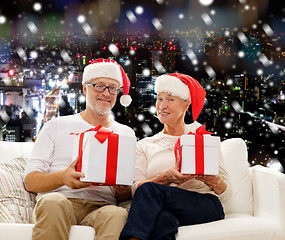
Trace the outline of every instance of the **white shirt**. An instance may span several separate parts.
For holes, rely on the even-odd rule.
[[[151,179],[173,167],[175,164],[174,145],[179,136],[175,136],[164,134],[161,132],[151,137],[148,137],[138,141],[137,145],[136,158],[135,175],[134,180],[135,182],[132,189],[133,195],[139,183],[143,181]],[[227,174],[223,167],[223,163],[220,158],[219,171],[224,180],[227,184],[227,189],[223,193],[218,196],[214,191],[201,181],[194,179],[192,179],[178,186],[178,187],[186,190],[193,191],[201,193],[210,193],[219,197],[222,203],[226,202],[230,198],[231,194],[231,187],[228,181]],[[197,122],[185,126],[185,134],[189,133],[190,131],[194,133],[197,128],[202,125]],[[178,185],[172,184],[170,186],[176,186]]]
[[[74,115],[66,116],[55,118],[45,123],[45,124],[38,136],[32,151],[30,159],[25,170],[25,176],[32,172],[38,172],[49,173],[64,170],[71,164],[72,160],[73,147],[75,135],[70,135],[70,133],[79,133],[95,127],[81,118],[80,114],[76,114]],[[114,191],[113,187],[105,186],[92,186],[80,189],[72,189],[66,186],[63,186],[50,192],[60,192],[68,198],[78,198],[93,201],[104,201],[112,204],[116,203],[115,191]],[[124,135],[135,136],[134,131],[129,127],[113,120],[113,124],[108,128],[112,131],[118,134]],[[38,193],[37,199],[46,194],[48,193]]]

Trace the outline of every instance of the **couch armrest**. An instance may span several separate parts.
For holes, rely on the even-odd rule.
[[[282,231],[285,237],[285,185],[285,174],[269,168],[259,165],[250,168],[251,172],[253,188],[254,208],[254,216],[264,218],[270,219],[275,222],[279,224]]]

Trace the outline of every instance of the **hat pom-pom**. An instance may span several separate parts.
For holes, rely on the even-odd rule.
[[[120,102],[122,106],[126,107],[129,106],[132,101],[132,99],[130,95],[122,95],[120,98]]]

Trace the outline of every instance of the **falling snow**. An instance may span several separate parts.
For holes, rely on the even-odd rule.
[[[115,1],[102,1],[102,6],[95,6],[90,3],[71,10],[73,6],[66,1],[63,14],[49,14],[58,7],[55,3],[43,4],[36,1],[21,11],[15,13],[13,19],[3,7],[0,13],[0,29],[8,29],[6,35],[1,34],[0,55],[1,64],[8,61],[13,57],[18,59],[17,64],[11,64],[16,70],[17,77],[13,78],[5,74],[0,75],[4,86],[14,86],[15,79],[19,79],[19,84],[23,84],[28,78],[37,77],[46,84],[44,88],[64,86],[68,89],[68,83],[80,82],[79,73],[68,68],[77,64],[82,66],[98,57],[103,57],[120,60],[130,79],[140,75],[147,82],[144,86],[144,91],[151,94],[152,100],[145,108],[143,100],[137,99],[139,107],[135,114],[130,110],[129,115],[122,111],[112,111],[112,118],[130,123],[130,119],[125,120],[126,116],[136,115],[137,126],[132,126],[139,131],[140,126],[145,136],[149,136],[157,132],[161,126],[156,120],[156,110],[154,104],[154,81],[157,75],[179,71],[192,75],[198,80],[207,92],[207,99],[199,120],[215,130],[216,135],[223,133],[223,138],[240,136],[246,138],[252,152],[252,141],[250,133],[254,128],[254,134],[264,141],[269,141],[268,148],[256,151],[256,155],[265,156],[268,167],[280,169],[280,143],[272,139],[284,134],[284,118],[279,109],[272,109],[272,105],[285,100],[284,79],[285,74],[284,61],[284,40],[282,27],[285,23],[284,10],[280,9],[278,17],[276,11],[264,18],[259,2],[241,0],[233,2],[229,1],[222,6],[216,7],[216,0],[197,0],[198,11],[191,1],[184,5],[175,4],[170,1],[157,0],[150,3],[151,8],[145,4],[141,3],[130,6],[125,2],[111,8]],[[42,63],[45,67],[36,73],[29,68],[31,64]],[[86,100],[82,92],[78,92],[77,100],[79,104],[84,104]],[[0,116],[7,123],[10,117],[0,108]],[[27,65],[25,74],[18,70],[19,63]],[[113,29],[120,29],[124,34],[115,35]],[[141,49],[146,49],[147,58],[142,53]],[[258,157],[250,162],[257,165]],[[59,105],[63,107],[64,101],[60,98]],[[132,95],[137,86],[132,84]],[[133,67],[137,67],[134,72],[128,71]],[[187,117],[191,118],[191,113],[187,113]],[[142,64],[141,59],[148,59]],[[246,108],[251,104],[250,109]],[[53,72],[49,71],[49,66]]]

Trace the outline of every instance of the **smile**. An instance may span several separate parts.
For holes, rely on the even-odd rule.
[[[168,114],[170,113],[161,112],[159,112],[159,115],[164,116],[170,115]]]
[[[110,103],[111,101],[112,100],[102,99],[98,99],[98,101],[103,102],[105,102]]]

